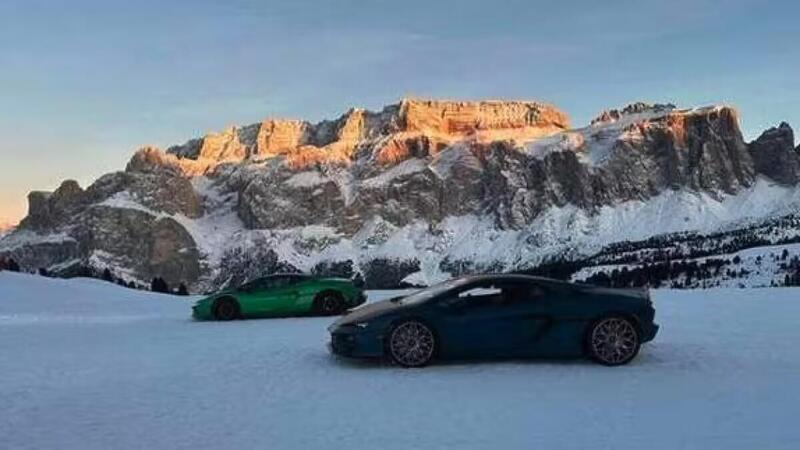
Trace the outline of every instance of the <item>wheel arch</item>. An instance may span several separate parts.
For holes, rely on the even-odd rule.
[[[338,297],[343,300],[346,300],[346,296],[342,291],[331,287],[327,286],[314,294],[313,298],[313,302],[315,302],[322,298],[325,295],[334,295]]]
[[[226,300],[231,300],[235,302],[239,307],[241,307],[241,303],[238,298],[231,294],[222,294],[213,298],[212,303],[212,308],[216,307],[216,306],[219,301]]]
[[[238,298],[230,293],[225,293],[227,294],[222,294],[213,298],[211,305],[210,311],[212,316],[216,317],[216,309],[220,301],[228,300],[233,302],[236,307],[236,318],[240,319],[243,317],[242,310],[242,305]]]
[[[642,328],[640,319],[634,314],[628,311],[616,309],[610,309],[598,313],[589,318],[587,322],[586,329],[590,328],[593,324],[604,318],[615,316],[622,317],[627,319],[631,321],[636,327],[638,332],[641,333],[642,332]]]
[[[345,312],[349,307],[348,299],[344,293],[336,289],[326,287],[313,294],[310,302],[308,306],[310,313],[320,313],[322,310],[322,304],[321,302],[324,297],[328,295],[332,295],[338,299],[340,310],[336,313],[339,314]]]

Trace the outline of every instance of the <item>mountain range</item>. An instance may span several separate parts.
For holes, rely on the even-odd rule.
[[[279,270],[362,277],[370,287],[428,284],[458,274],[491,271],[523,271],[605,284],[695,287],[726,285],[792,285],[797,274],[800,236],[800,148],[796,148],[792,128],[783,122],[749,143],[742,137],[737,110],[727,105],[682,109],[670,104],[637,103],[602,112],[587,125],[574,129],[567,115],[554,106],[534,101],[444,101],[407,98],[376,112],[353,108],[336,119],[313,123],[301,120],[271,119],[214,133],[168,148],[143,147],[134,153],[125,170],[104,175],[85,189],[69,179],[53,192],[30,192],[28,214],[14,230],[0,239],[0,256],[13,257],[24,268],[66,277],[110,271],[119,280],[142,287],[158,276],[173,286],[183,282],[193,291],[209,291]]]

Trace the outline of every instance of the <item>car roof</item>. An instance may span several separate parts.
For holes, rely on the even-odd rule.
[[[291,278],[289,277],[308,279],[312,278],[312,276],[307,274],[299,273],[276,273],[264,276],[253,279],[249,282],[256,282],[266,280],[284,278]]]
[[[269,275],[263,278],[275,278],[292,277],[296,277],[307,278],[312,276],[307,274],[301,273],[290,273],[286,272],[288,273],[276,273]]]
[[[458,278],[470,283],[485,281],[496,281],[500,282],[505,281],[511,281],[533,283],[541,283],[567,285],[572,285],[570,283],[555,279],[531,275],[519,274],[489,273],[491,274],[466,275]]]

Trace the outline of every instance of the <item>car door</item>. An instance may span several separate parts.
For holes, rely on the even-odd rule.
[[[286,304],[287,312],[294,313],[304,313],[308,311],[310,303],[309,297],[313,298],[313,295],[309,295],[311,289],[308,285],[308,278],[300,275],[292,275],[287,277],[288,281],[285,294],[286,298]]]
[[[467,287],[442,303],[442,307],[446,310],[441,319],[440,331],[443,349],[451,355],[459,357],[521,357],[535,354],[537,341],[545,330],[549,322],[544,289],[529,283],[499,282],[501,283],[486,283]]]
[[[291,278],[286,276],[279,276],[268,279],[267,288],[262,291],[259,305],[259,310],[261,314],[278,315],[288,314],[292,312],[296,293]]]

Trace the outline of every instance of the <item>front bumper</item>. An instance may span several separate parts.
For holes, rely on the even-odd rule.
[[[372,331],[367,329],[362,329],[354,325],[343,325],[331,330],[331,339],[328,346],[331,353],[339,356],[359,358],[364,358],[381,357],[383,354],[382,338]]]
[[[211,302],[199,302],[192,306],[192,318],[196,320],[208,320],[212,318],[211,307]]]

